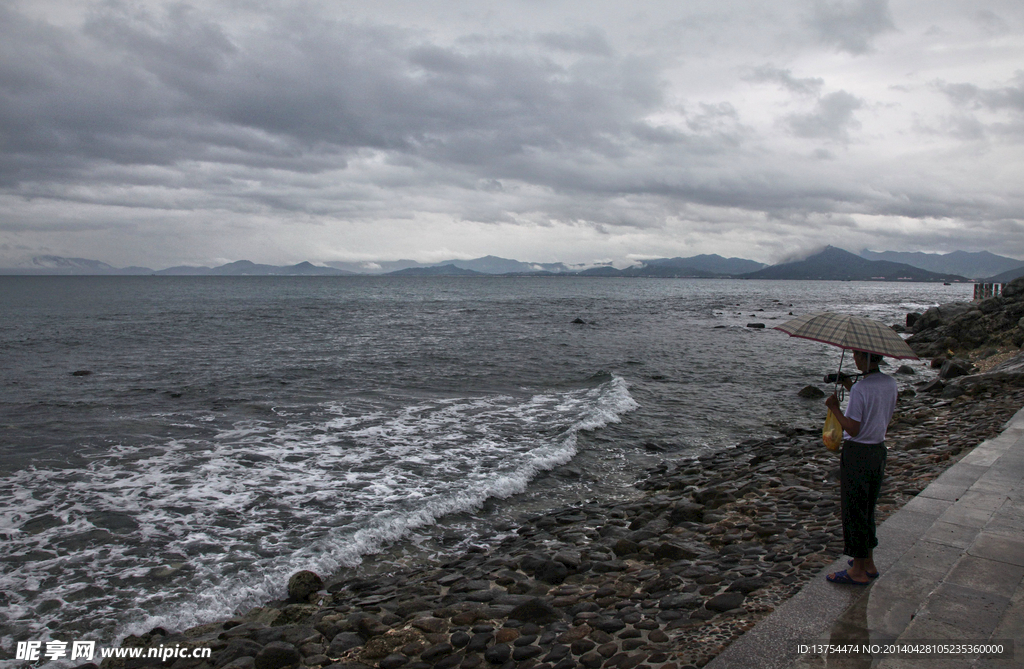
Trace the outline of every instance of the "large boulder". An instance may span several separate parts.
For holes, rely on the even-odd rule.
[[[255,657],[255,669],[281,669],[288,667],[297,666],[301,660],[301,656],[298,650],[293,644],[279,641],[267,644],[264,648],[259,651]]]
[[[927,309],[914,323],[914,330],[918,333],[950,324],[955,318],[974,308],[972,304],[968,303],[949,303]]]
[[[1016,301],[1024,300],[1024,276],[1015,279],[1003,286],[1002,293],[1003,298]]]
[[[307,570],[303,570],[298,572],[291,576],[288,583],[288,593],[290,601],[300,602],[304,602],[308,600],[309,596],[319,591],[324,589],[324,584],[320,576],[314,572]]]

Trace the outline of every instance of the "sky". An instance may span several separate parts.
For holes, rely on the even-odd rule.
[[[120,266],[215,265],[242,259],[271,264],[409,259],[426,262],[493,255],[527,261],[625,265],[647,258],[717,254],[773,263],[797,258],[829,244],[853,251],[989,251],[1024,261],[1024,4],[1017,0],[711,0],[615,2],[603,0],[359,0],[211,0],[180,2],[109,0],[8,0],[0,5],[0,264],[16,265],[37,254],[89,258]]]

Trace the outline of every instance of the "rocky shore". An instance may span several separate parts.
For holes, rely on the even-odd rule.
[[[843,552],[838,493],[838,455],[823,448],[818,431],[792,429],[775,438],[749,441],[701,458],[662,464],[640,481],[641,499],[621,504],[592,503],[562,508],[532,518],[501,544],[467,553],[441,566],[324,584],[311,572],[300,572],[289,585],[291,600],[256,609],[241,617],[173,633],[159,629],[123,640],[122,647],[209,647],[213,654],[209,660],[178,659],[162,664],[157,659],[104,660],[104,668],[159,666],[181,669],[279,669],[287,667],[346,669],[585,669],[682,668],[704,665]],[[1006,371],[961,378],[957,394],[904,392],[890,431],[887,475],[878,510],[880,523],[979,442],[998,433],[1005,421],[1024,404],[1024,375]]]

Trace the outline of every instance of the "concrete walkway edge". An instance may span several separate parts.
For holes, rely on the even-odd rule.
[[[878,527],[879,546],[874,555],[881,575],[870,587],[831,585],[824,575],[847,567],[845,556],[833,563],[751,630],[744,634],[707,665],[710,669],[769,669],[823,667],[840,659],[800,653],[800,644],[916,640],[957,641],[1003,639],[1017,640],[1016,660],[991,659],[875,657],[865,665],[889,668],[927,666],[931,669],[968,666],[985,667],[1024,666],[1024,475],[1024,408],[1009,419],[1000,435],[982,442]]]

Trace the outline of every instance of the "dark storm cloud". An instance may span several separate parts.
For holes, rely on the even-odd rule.
[[[215,2],[196,7],[103,0],[80,22],[44,23],[0,5],[0,206],[18,205],[19,215],[0,219],[0,232],[71,229],[74,219],[116,231],[130,225],[166,241],[185,228],[204,241],[207,230],[221,225],[227,255],[239,229],[264,229],[278,245],[299,238],[298,224],[329,229],[302,248],[344,247],[351,227],[381,225],[368,244],[437,231],[431,253],[447,245],[456,221],[492,224],[459,229],[525,237],[562,226],[563,240],[595,229],[610,239],[669,230],[675,222],[745,240],[753,249],[777,230],[820,237],[860,216],[901,216],[922,227],[930,219],[1017,220],[1021,198],[984,177],[984,155],[969,162],[924,159],[886,114],[910,101],[916,87],[873,87],[865,81],[906,83],[872,58],[823,55],[820,40],[839,51],[864,54],[892,24],[885,2],[816,2],[810,24],[790,6],[711,2],[689,13],[668,2],[637,28],[561,16],[514,25],[472,17],[458,26],[394,18],[407,4],[367,10],[369,18],[333,18],[331,3],[268,10],[241,2],[220,15]],[[957,141],[995,128],[991,115],[1020,119],[1019,78],[1002,87],[988,87],[969,81],[942,87],[948,107],[919,116],[932,141]],[[845,91],[825,88],[839,79]]]
[[[616,151],[615,141],[639,116],[661,100],[653,66],[627,57],[606,63],[610,49],[599,33],[544,34],[539,42],[582,55],[570,64],[560,64],[540,53],[445,47],[424,42],[403,31],[333,22],[279,23],[274,28],[233,38],[186,7],[176,6],[162,16],[109,10],[89,18],[83,38],[28,21],[6,10],[0,17],[0,37],[10,55],[0,66],[0,111],[8,149],[3,170],[7,184],[40,178],[41,173],[83,169],[95,160],[126,164],[166,165],[187,160],[309,171],[345,166],[345,158],[360,149],[389,150],[472,164],[537,148],[552,150],[586,146],[589,151]]]
[[[863,54],[871,50],[873,40],[882,33],[895,29],[888,6],[888,0],[815,0],[812,15],[809,22],[821,41],[841,51],[845,51],[855,55]]]

